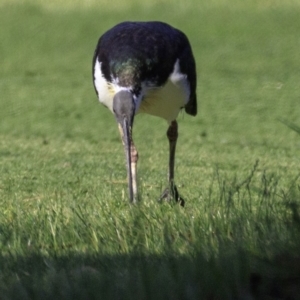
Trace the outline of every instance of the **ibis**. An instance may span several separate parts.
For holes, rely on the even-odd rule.
[[[100,102],[112,112],[116,119],[125,151],[126,159],[129,200],[133,203],[137,202],[138,198],[137,169],[138,153],[132,135],[133,124],[136,114],[145,113],[165,119],[168,123],[167,136],[169,143],[169,160],[168,185],[159,199],[173,199],[183,206],[185,202],[179,193],[174,181],[175,152],[178,135],[178,125],[176,118],[183,108],[187,114],[195,116],[197,112],[196,84],[197,84],[195,59],[187,36],[181,31],[163,22],[152,21],[150,22],[123,22],[106,31],[99,39],[93,57],[93,82],[96,93]]]

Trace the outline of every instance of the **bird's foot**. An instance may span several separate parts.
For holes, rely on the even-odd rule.
[[[184,199],[180,196],[178,191],[176,185],[172,183],[172,184],[169,185],[169,187],[167,187],[161,195],[159,201],[160,201],[164,200],[169,201],[172,199],[173,199],[179,204],[183,207],[184,207],[185,203]]]

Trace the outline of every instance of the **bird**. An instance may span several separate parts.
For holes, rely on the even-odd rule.
[[[169,200],[173,199],[181,205],[185,206],[185,201],[179,193],[174,181],[175,154],[178,135],[178,124],[176,118],[183,108],[188,115],[197,116],[197,102],[196,89],[197,83],[196,64],[190,43],[186,35],[180,30],[166,23],[158,21],[124,21],[107,30],[99,39],[93,57],[93,82],[96,93],[100,102],[112,112],[117,122],[125,152],[126,160],[129,202],[135,204],[139,200],[137,180],[137,172],[138,152],[133,140],[132,132],[135,116],[140,113],[145,113],[165,119],[168,125],[167,136],[169,143],[169,160],[168,185],[158,200]]]

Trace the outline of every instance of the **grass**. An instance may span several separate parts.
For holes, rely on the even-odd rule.
[[[0,250],[0,290],[3,299],[265,299],[299,299],[299,168],[299,48],[299,1],[253,1],[233,2],[217,0],[206,3],[201,1],[181,2],[174,6],[171,1],[117,2],[112,6],[106,2],[86,1],[84,5],[70,1],[45,3],[41,1],[0,1],[0,87],[1,91],[0,112]],[[91,82],[91,61],[95,45],[101,33],[120,21],[129,20],[163,20],[180,28],[189,36],[198,66],[198,82],[199,114],[195,119],[182,114],[178,117],[180,134],[177,153],[176,180],[179,190],[186,200],[185,209],[171,203],[157,204],[157,199],[166,184],[168,154],[165,133],[167,127],[164,121],[145,115],[138,116],[135,121],[134,138],[141,157],[138,168],[142,201],[136,207],[128,204],[123,151],[114,117],[98,103]]]

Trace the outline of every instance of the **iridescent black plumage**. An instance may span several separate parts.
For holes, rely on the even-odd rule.
[[[99,39],[97,47],[94,54],[93,69],[97,59],[101,64],[101,70],[103,75],[108,82],[112,82],[113,78],[118,78],[118,83],[120,86],[127,87],[131,86],[135,95],[141,91],[141,82],[147,82],[153,86],[159,87],[165,84],[173,70],[176,60],[179,60],[180,69],[182,73],[186,74],[190,87],[190,98],[185,107],[187,113],[193,115],[197,115],[196,86],[196,75],[195,62],[189,42],[185,34],[165,23],[159,22],[123,22],[110,29]]]

